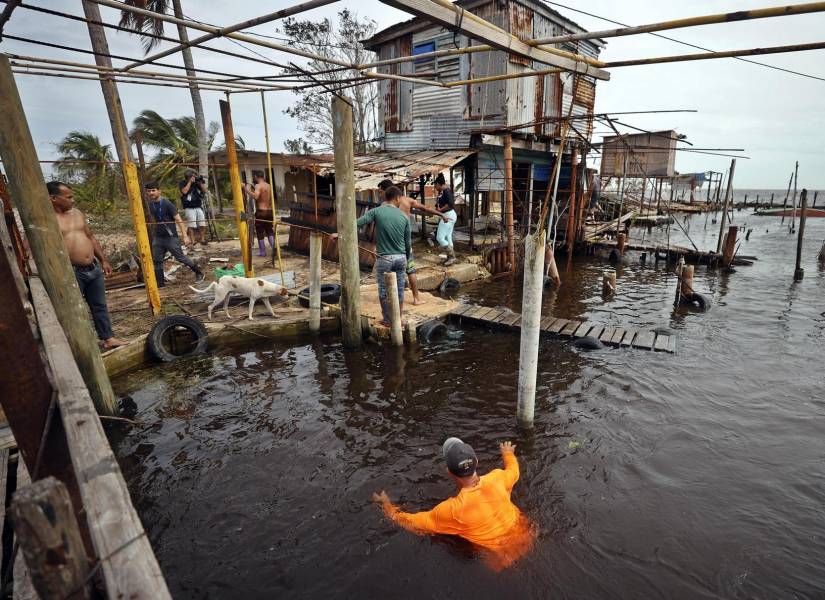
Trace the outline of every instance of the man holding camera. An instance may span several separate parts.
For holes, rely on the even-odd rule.
[[[184,174],[184,178],[179,184],[182,205],[184,212],[184,218],[187,228],[188,239],[183,240],[192,247],[198,241],[203,245],[207,244],[206,237],[207,223],[203,205],[207,190],[204,177],[200,175],[193,169],[187,169]]]

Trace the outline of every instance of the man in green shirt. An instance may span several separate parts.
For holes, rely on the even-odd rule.
[[[369,211],[357,220],[357,227],[361,228],[369,224],[375,223],[376,250],[378,255],[376,263],[376,271],[380,303],[382,310],[382,320],[380,324],[389,327],[389,306],[387,300],[387,291],[384,281],[384,273],[396,272],[399,305],[403,310],[403,305],[407,262],[411,254],[411,231],[409,219],[398,207],[402,191],[393,185],[384,191],[385,202],[378,207]],[[333,234],[334,239],[339,234]]]

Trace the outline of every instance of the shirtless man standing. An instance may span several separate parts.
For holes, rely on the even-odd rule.
[[[440,217],[444,222],[448,218],[437,211],[427,208],[423,203],[403,195],[399,198],[398,208],[408,217],[412,228],[413,222],[412,210],[414,210],[418,213],[422,213]],[[416,269],[412,253],[407,263],[406,271],[413,297],[413,305],[419,305],[426,302],[420,299],[417,283]],[[385,179],[377,185],[382,194],[385,190],[394,185],[391,180]]]
[[[259,249],[258,256],[263,257],[267,256],[264,239],[268,238],[270,246],[274,252],[275,246],[273,220],[273,212],[271,188],[265,179],[263,171],[257,170],[252,172],[254,185],[246,184],[244,190],[247,195],[255,200],[256,205],[255,216],[255,231],[258,242]]]
[[[124,346],[127,342],[114,337],[105,297],[104,274],[109,275],[112,271],[112,267],[104,255],[101,246],[90,230],[83,213],[74,207],[74,195],[72,189],[66,184],[56,181],[48,182],[47,187],[63,238],[65,247],[73,267],[80,291],[90,308],[97,335],[103,342],[104,350]]]

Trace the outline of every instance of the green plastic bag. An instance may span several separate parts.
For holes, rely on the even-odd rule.
[[[240,263],[231,268],[218,268],[214,269],[215,281],[219,281],[221,277],[228,276],[232,276],[245,277],[245,272],[244,267],[242,263]]]

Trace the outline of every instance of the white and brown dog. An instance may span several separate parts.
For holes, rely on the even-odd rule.
[[[231,294],[235,293],[249,298],[249,305],[248,318],[252,321],[254,305],[258,299],[262,300],[272,316],[276,316],[268,298],[280,295],[285,296],[289,293],[283,286],[258,278],[248,278],[233,276],[224,276],[217,282],[213,282],[206,288],[202,290],[189,286],[195,292],[202,293],[214,289],[215,294],[213,303],[208,308],[208,317],[211,322],[213,309],[223,302],[227,318],[232,319],[228,309],[228,305]]]

